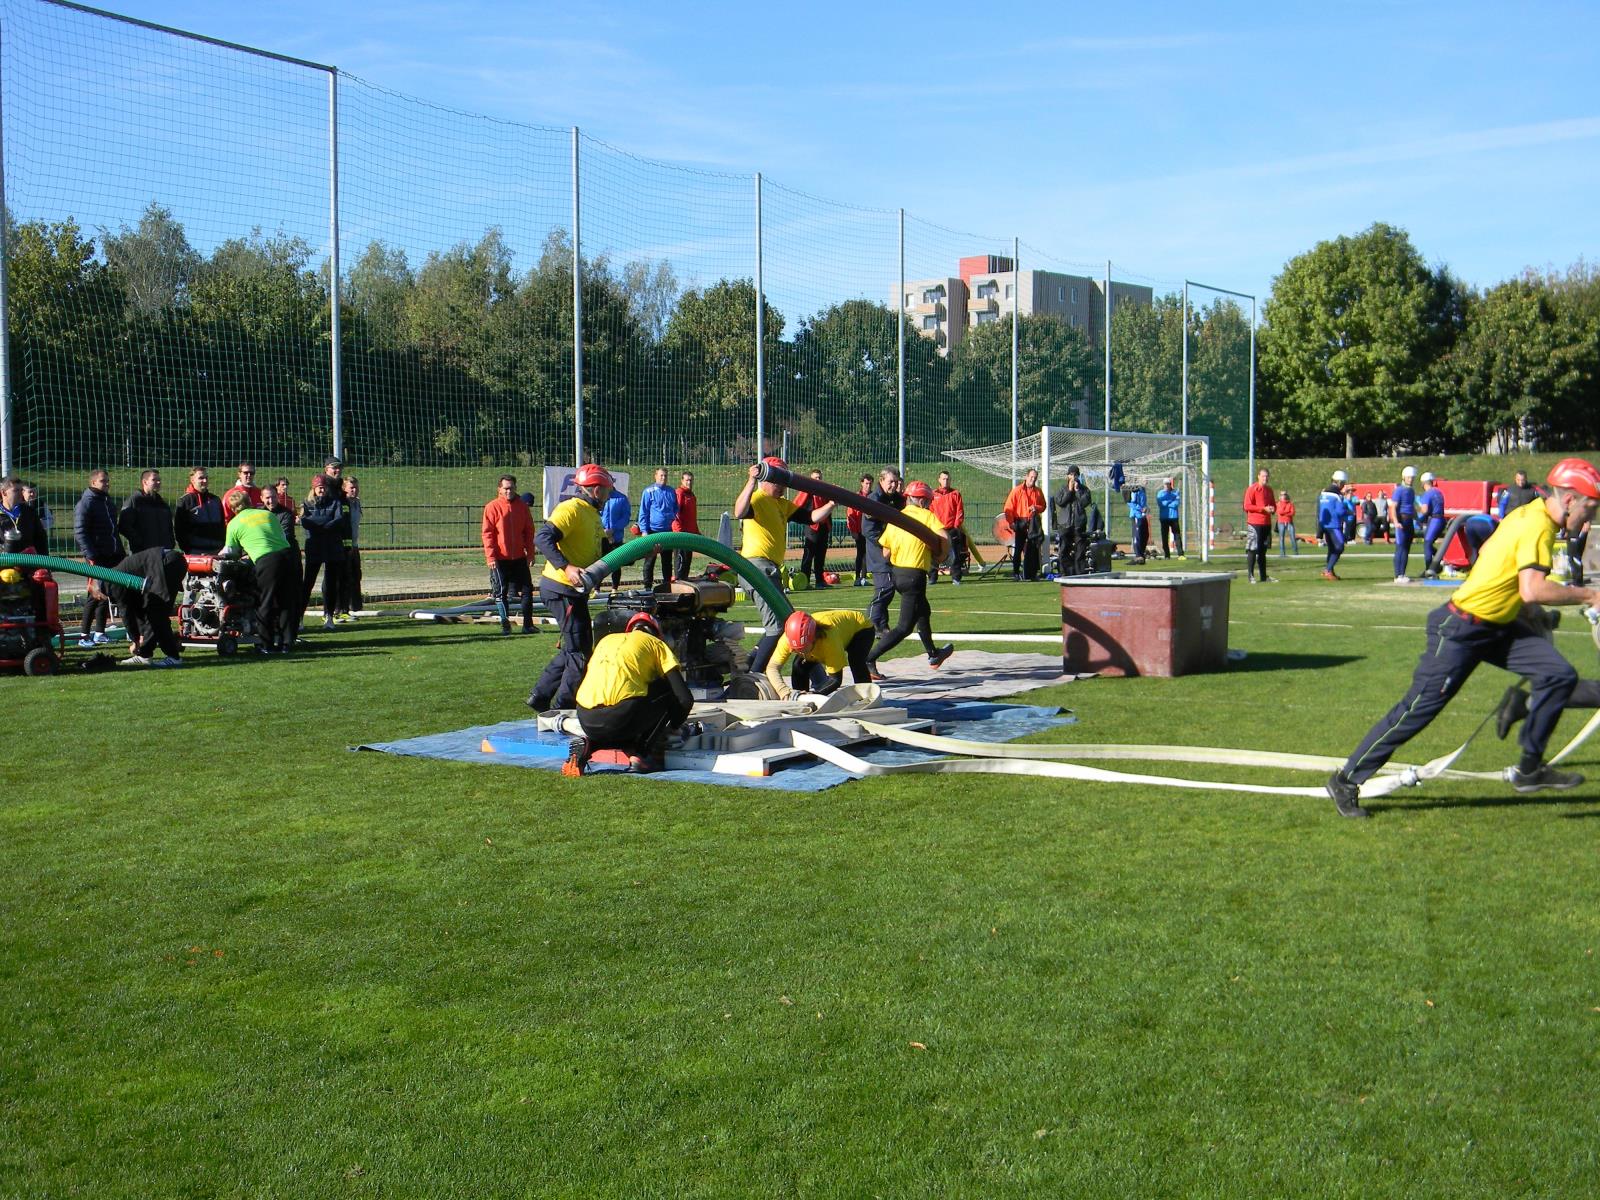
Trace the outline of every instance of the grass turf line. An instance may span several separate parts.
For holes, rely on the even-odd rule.
[[[1501,785],[1437,783],[1379,805],[1379,821],[1340,822],[1325,803],[1001,778],[867,780],[817,795],[762,793],[349,754],[348,744],[512,718],[554,638],[393,620],[341,628],[299,660],[226,662],[194,651],[187,671],[14,680],[0,827],[8,867],[0,966],[0,1195],[715,1195],[771,1194],[1579,1195],[1592,1179],[1597,1007],[1594,817],[1600,787],[1520,800]],[[1390,587],[1381,560],[1349,562],[1341,585],[1315,579],[1319,558],[1302,556],[1278,586],[1234,587],[1231,644],[1249,656],[1223,675],[1072,683],[1028,695],[1075,708],[1083,723],[1051,737],[1347,751],[1405,688],[1426,609],[1449,593]],[[1056,588],[991,582],[933,591],[937,629],[997,628],[974,608],[1038,612],[1037,629],[1055,623]],[[1485,668],[1407,755],[1418,761],[1454,746],[1497,697],[1506,677]],[[1502,766],[1515,752],[1490,739],[1463,765]],[[1590,674],[1593,649],[1565,636],[1557,642]]]

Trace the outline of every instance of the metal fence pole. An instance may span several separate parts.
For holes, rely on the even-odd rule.
[[[581,465],[585,462],[584,429],[583,376],[581,224],[580,153],[580,129],[574,124],[571,134],[572,196],[572,236],[573,312],[574,430],[574,467]]]
[[[1256,340],[1257,306],[1256,298],[1252,296],[1252,310],[1250,332],[1250,356],[1248,442],[1248,478],[1253,480],[1255,476],[1254,460],[1255,456],[1256,384]]]
[[[1181,435],[1186,438],[1188,434],[1188,391],[1189,369],[1189,340],[1187,323],[1189,311],[1189,282],[1185,280],[1183,289],[1181,326],[1182,342],[1182,400]]]
[[[342,354],[339,178],[338,69],[332,66],[328,71],[330,210],[329,215],[330,256],[330,278],[329,282],[331,355],[330,360],[330,384],[332,415],[332,453],[334,457],[344,458],[344,436],[342,390]]]
[[[765,456],[765,411],[764,298],[763,260],[763,226],[762,175],[758,171],[754,177],[754,223],[755,249],[754,276],[755,298],[754,308],[755,326],[755,372],[756,436],[755,459]]]
[[[3,95],[0,95],[0,475],[9,476],[15,468],[14,460],[9,319],[8,264],[9,209],[7,203],[4,170],[4,118]],[[0,43],[0,58],[3,58],[3,43]]]
[[[906,395],[905,264],[904,208],[899,208],[898,241],[899,287],[897,309],[898,356],[897,363],[898,429],[899,444],[898,455],[898,467],[903,477],[906,470]]]
[[[1012,262],[1013,286],[1011,369],[1012,444],[1012,487],[1017,485],[1019,402],[1019,351],[1020,339],[1019,316],[1020,282],[1019,255],[1019,239],[1014,236]]]
[[[1104,428],[1108,435],[1112,428],[1112,359],[1111,338],[1113,306],[1112,301],[1111,262],[1108,258],[1106,262],[1104,282]],[[1103,512],[1111,513],[1111,490],[1108,472],[1104,488]],[[1110,440],[1106,437],[1104,458],[1110,462]]]

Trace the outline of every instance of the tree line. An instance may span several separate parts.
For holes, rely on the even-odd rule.
[[[329,268],[302,238],[253,230],[201,255],[168,209],[152,203],[135,226],[89,234],[71,220],[8,223],[16,425],[23,453],[52,464],[222,461],[243,454],[312,462],[331,444]],[[1593,385],[1600,288],[1586,269],[1559,280],[1527,277],[1478,295],[1425,265],[1402,233],[1377,225],[1357,237],[1324,244],[1288,263],[1265,307],[1258,384],[1260,446],[1275,454],[1354,448],[1477,449],[1493,437],[1596,443],[1586,423],[1555,416]],[[566,231],[552,229],[535,263],[520,271],[499,229],[411,263],[405,251],[374,240],[341,277],[342,400],[346,453],[365,464],[467,466],[564,461],[573,447],[572,254]],[[750,278],[681,287],[670,262],[616,262],[600,254],[582,261],[585,440],[594,457],[618,463],[746,461],[755,456],[755,290]],[[769,304],[762,333],[769,438],[807,461],[878,461],[898,447],[898,314],[884,303],[852,298],[790,321]],[[1011,325],[1008,319],[970,329],[948,357],[906,325],[907,457],[933,460],[945,449],[1007,441],[1011,431]],[[1162,295],[1150,306],[1124,305],[1112,316],[1112,427],[1177,432],[1181,418],[1184,323],[1180,299]],[[1020,318],[1020,429],[1104,423],[1102,353],[1081,330],[1045,315]],[[1189,429],[1212,437],[1214,457],[1242,457],[1248,436],[1249,320],[1225,299],[1189,312]]]

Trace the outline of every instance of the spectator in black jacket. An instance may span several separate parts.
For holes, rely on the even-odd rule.
[[[187,562],[182,554],[170,548],[152,547],[129,555],[116,564],[116,570],[145,578],[146,584],[143,592],[117,584],[107,585],[111,595],[121,606],[130,642],[130,655],[122,664],[133,666],[182,667],[181,646],[172,627],[171,618],[187,572]],[[152,656],[158,647],[164,656],[158,659]]]
[[[109,475],[104,469],[97,469],[90,472],[87,486],[76,505],[74,513],[74,535],[78,552],[91,565],[112,568],[123,558],[124,552],[117,528],[117,510],[109,495]],[[109,642],[105,629],[111,605],[101,589],[93,588],[85,602],[78,646],[85,649]]]
[[[288,491],[289,481],[284,477],[277,481],[281,488],[270,486],[262,488],[262,508],[275,516],[289,545],[288,552],[293,561],[292,576],[296,581],[296,590],[302,586],[303,562],[297,534],[297,521],[294,503]],[[304,603],[297,604],[290,598],[284,605],[280,614],[280,644],[285,651],[291,648],[298,637],[301,622],[303,618]],[[287,568],[284,573],[287,577],[292,572]]]
[[[0,538],[15,545],[15,552],[45,555],[48,549],[46,532],[34,508],[22,499],[23,485],[20,479],[13,477],[0,478]],[[15,532],[16,538],[9,537]]]
[[[320,567],[323,575],[322,584],[324,630],[332,630],[338,603],[344,585],[345,541],[350,535],[348,502],[326,476],[319,474],[313,478],[311,490],[302,509],[300,521],[305,533],[305,569],[301,610],[307,608]]]
[[[45,545],[40,547],[39,554],[51,554],[48,544],[54,528],[54,514],[41,495],[35,483],[24,481],[22,485],[22,500],[33,508],[45,533]]]
[[[176,544],[172,510],[160,493],[161,479],[159,471],[150,468],[141,474],[141,491],[130,495],[118,516],[117,531],[127,543],[130,555],[146,549],[173,549]]]
[[[226,525],[221,498],[210,492],[208,472],[203,467],[196,467],[190,472],[188,488],[180,499],[174,514],[174,527],[178,548],[186,554],[214,554],[223,547],[226,535]]]

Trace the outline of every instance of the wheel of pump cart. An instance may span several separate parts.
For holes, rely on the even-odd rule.
[[[61,663],[56,654],[49,647],[36,647],[28,652],[23,659],[23,671],[26,676],[35,677],[53,675],[58,673]]]
[[[225,632],[219,636],[216,649],[220,657],[231,657],[236,655],[239,647],[239,640],[237,634]]]

